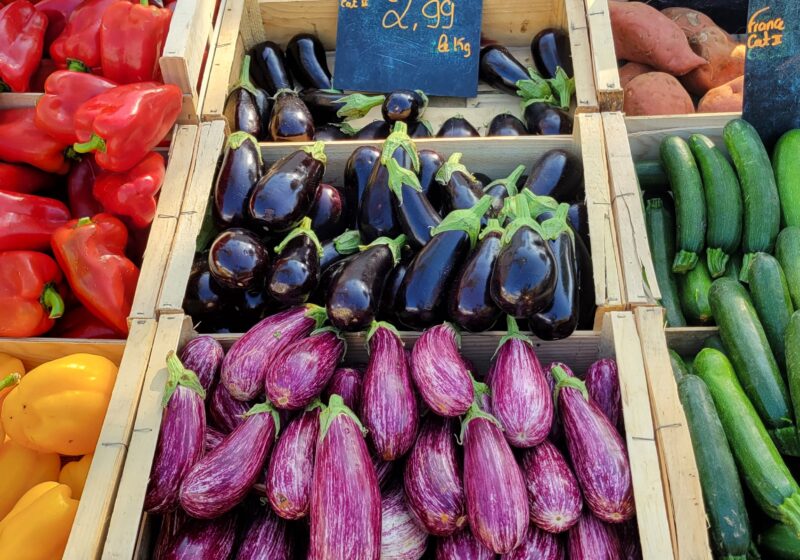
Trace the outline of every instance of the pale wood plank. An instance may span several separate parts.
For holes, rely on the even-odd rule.
[[[567,17],[571,54],[576,86],[576,103],[578,112],[598,112],[598,102],[591,55],[591,45],[584,3],[580,0],[565,0],[564,4]]]
[[[591,42],[591,59],[593,66],[599,104],[602,111],[621,111],[623,107],[623,91],[620,81],[609,15],[608,0],[585,0],[585,5]]]

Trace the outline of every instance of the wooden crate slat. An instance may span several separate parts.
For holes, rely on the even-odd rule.
[[[179,86],[184,93],[191,94],[196,103],[198,92],[198,79],[212,29],[215,0],[197,0],[190,2],[178,2],[172,17],[169,34],[165,43],[159,63],[165,83],[171,83]]]
[[[624,96],[620,81],[609,15],[608,0],[585,0],[585,5],[591,43],[591,61],[593,68],[598,101],[601,111],[622,111]]]
[[[576,85],[576,112],[598,111],[598,101],[591,59],[591,47],[584,3],[580,0],[565,0],[565,5],[572,58],[573,69]]]

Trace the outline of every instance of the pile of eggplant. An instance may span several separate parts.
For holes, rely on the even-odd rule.
[[[367,335],[368,363],[363,371],[339,365],[347,350],[337,329],[325,326],[325,309],[308,303],[264,319],[236,341],[226,354],[216,339],[204,335],[191,340],[178,356],[170,353],[162,424],[144,504],[147,513],[160,516],[161,528],[153,555],[154,559],[387,560],[492,560],[496,558],[550,560],[613,560],[641,558],[628,457],[622,435],[621,401],[616,362],[606,358],[593,363],[581,381],[563,362],[542,367],[531,340],[520,333],[516,321],[509,316],[506,336],[500,340],[489,371],[482,383],[473,378],[474,368],[460,353],[458,333],[448,322],[427,329],[409,351],[391,323],[372,322]]]
[[[522,164],[504,178],[493,180],[470,173],[456,152],[446,159],[433,150],[418,150],[400,121],[381,147],[359,146],[346,162],[342,189],[322,182],[327,159],[321,142],[291,152],[264,171],[257,140],[244,132],[232,133],[212,195],[211,214],[204,227],[185,296],[184,311],[191,315],[201,332],[243,332],[267,314],[310,301],[325,306],[332,325],[345,332],[366,331],[375,319],[396,322],[416,331],[448,320],[470,332],[490,330],[504,313],[526,322],[537,337],[548,340],[566,338],[578,327],[591,330],[594,316],[594,293],[580,160],[564,150],[552,150],[541,157],[526,177]]]
[[[423,91],[401,90],[382,95],[343,92],[334,88],[323,45],[315,35],[305,33],[293,36],[285,50],[271,40],[255,45],[244,58],[238,82],[231,89],[225,111],[232,129],[249,133],[261,141],[331,141],[349,139],[385,139],[391,133],[394,122],[406,122],[412,137],[431,137],[435,134],[429,122],[422,119],[429,100]],[[525,122],[510,113],[498,114],[488,126],[487,136],[515,136],[533,134],[568,134],[572,132],[572,120],[568,111],[575,90],[568,34],[558,29],[545,29],[534,37],[530,48],[536,68],[525,68],[504,46],[493,44],[483,48],[480,55],[480,78],[492,87],[522,98]],[[435,136],[440,137],[476,137],[480,135],[477,129],[463,117],[455,115],[443,123]],[[357,130],[347,121],[364,117],[376,106],[381,106],[382,119],[373,121]]]

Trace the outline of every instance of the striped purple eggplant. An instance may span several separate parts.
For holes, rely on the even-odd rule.
[[[166,513],[177,508],[179,500],[179,489],[184,478],[204,454],[206,422],[204,401],[205,392],[194,372],[185,368],[175,353],[170,351],[167,360],[168,378],[162,403],[164,411],[157,445],[144,502],[144,510],[150,513]]]
[[[152,556],[153,560],[163,560],[170,545],[183,525],[189,518],[185,512],[180,508],[176,508],[175,510],[162,516],[158,536],[155,543]]]
[[[417,407],[417,398],[413,388],[402,340],[394,327],[387,323],[373,322],[366,337],[369,353],[369,358],[363,382],[362,400],[360,417],[364,423],[373,447],[379,456],[386,461],[396,460],[404,455],[412,446],[417,434],[419,413]]]
[[[531,524],[528,529],[525,540],[522,545],[511,552],[502,556],[502,560],[563,560],[565,557],[564,547],[560,536],[543,530]]]
[[[360,409],[362,389],[362,374],[359,370],[354,368],[345,367],[336,369],[332,377],[323,393],[323,400],[326,404],[332,394],[337,394],[341,396],[346,406],[358,414],[360,413]]]
[[[547,438],[552,442],[561,443],[563,440],[563,429],[559,415],[554,412],[553,420],[552,422],[550,431]],[[550,365],[548,365],[544,372],[550,395],[553,395],[555,390],[555,381],[550,371]]]
[[[622,409],[620,387],[616,362],[610,358],[595,361],[588,369],[584,379],[589,397],[597,404],[613,425],[617,427],[621,427]]]
[[[180,355],[180,359],[185,368],[194,371],[198,378],[200,383],[205,391],[209,392],[217,380],[221,365],[224,358],[224,351],[220,343],[215,339],[207,335],[195,338],[188,342],[184,347]]]
[[[304,412],[289,423],[278,440],[270,458],[265,483],[267,497],[275,513],[284,519],[293,520],[299,519],[308,515],[310,504],[310,495],[316,444],[319,433],[319,421],[321,402],[317,400]]]
[[[192,560],[210,558],[228,559],[232,553],[236,539],[236,513],[231,513],[211,520],[193,519],[188,519],[178,531],[164,551],[162,560]]]
[[[205,519],[217,517],[229,511],[242,501],[255,482],[263,468],[270,450],[280,428],[280,423],[277,411],[268,403],[263,403],[250,408],[244,421],[211,453],[202,458],[185,477],[180,489],[180,504],[187,513],[196,518]]]
[[[314,328],[320,326],[325,317],[325,309],[309,303],[270,316],[259,322],[233,344],[223,360],[220,378],[222,383],[234,398],[244,401],[252,401],[262,394],[267,371],[274,363],[278,355],[292,343],[308,336]]]
[[[332,376],[344,353],[345,347],[344,340],[338,332],[329,327],[319,330],[308,337],[296,341],[284,349],[276,359],[274,364],[267,370],[265,387],[268,399],[278,408],[288,410],[295,410],[304,408],[320,395]]]
[[[294,560],[294,542],[291,536],[287,522],[278,517],[267,507],[260,507],[251,517],[251,522],[242,537],[241,544],[236,556],[236,560]]]
[[[209,426],[206,427],[204,445],[206,454],[214,450],[225,438],[225,434]]]
[[[396,484],[385,492],[382,498],[381,512],[381,543],[380,560],[417,560],[422,557],[426,550],[428,535],[413,517],[408,508],[402,485]]]
[[[436,539],[436,545],[435,556],[436,560],[494,560],[495,554],[470,532],[469,527],[448,537],[443,537]]]
[[[381,535],[381,500],[376,473],[362,434],[363,428],[354,413],[346,407],[339,395],[332,395],[328,407],[320,416],[320,433],[317,445],[312,485],[310,518],[311,522],[310,541],[308,560],[379,560]]]
[[[434,412],[442,416],[461,416],[470,408],[474,398],[473,382],[470,373],[460,355],[458,347],[458,336],[453,326],[447,322],[430,328],[419,337],[412,350],[412,375],[416,386],[426,404]]]
[[[567,546],[570,559],[581,560],[622,560],[622,554],[620,543],[615,528],[611,525],[605,523],[598,519],[589,512],[585,512],[580,518],[577,524],[567,533]]]
[[[376,455],[372,453],[371,458],[375,470],[380,490],[384,490],[387,485],[392,481],[397,463],[390,461],[385,461]]]
[[[490,380],[492,403],[492,413],[499,421],[509,442],[516,447],[531,447],[540,443],[547,437],[551,427],[553,416],[553,402],[543,370],[530,339],[520,333],[516,320],[512,316],[507,316],[507,334],[500,340],[491,369]]]
[[[622,560],[642,560],[643,557],[636,517],[625,522],[612,526],[616,528],[622,554]]]
[[[481,411],[477,405],[472,405],[462,424],[462,441],[464,449],[464,483],[468,515],[471,530],[480,541],[496,554],[507,554],[523,542],[529,522],[529,508],[524,478],[510,447],[501,430],[499,423],[493,416]]]
[[[254,404],[235,399],[229,392],[223,383],[218,383],[213,390],[209,404],[209,413],[213,424],[225,434],[229,433],[238,427],[242,422],[245,414]]]
[[[569,373],[569,367],[560,363],[555,363],[549,368],[556,382],[555,394],[573,467],[587,506],[601,520],[612,523],[624,522],[635,514],[630,467],[625,446],[618,432],[606,416],[588,396],[584,383]]]
[[[538,527],[548,532],[559,533],[567,530],[577,522],[582,510],[582,500],[578,483],[565,458],[553,444],[546,440],[537,446],[524,452],[522,463],[522,470],[528,492],[528,496],[531,520]]]
[[[407,459],[404,474],[404,486],[408,501],[409,508],[429,533],[438,536],[449,536],[461,529],[467,521],[466,502],[463,486],[461,467],[457,456],[454,420],[429,414],[425,418],[418,438]]]

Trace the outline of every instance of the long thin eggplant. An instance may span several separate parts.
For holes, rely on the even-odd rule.
[[[613,358],[605,358],[592,363],[586,373],[584,381],[590,399],[594,401],[614,426],[621,426],[622,414],[622,404],[617,365]]]
[[[363,376],[359,369],[344,367],[336,370],[323,393],[323,402],[328,403],[332,394],[340,395],[345,405],[357,414],[360,414],[362,392]]]
[[[517,195],[519,190],[518,185],[525,170],[525,166],[519,164],[508,177],[485,183],[484,193],[492,197],[493,201],[489,214],[491,217],[501,219],[503,210],[505,206],[505,201],[508,197]]]
[[[401,251],[401,256],[400,260],[395,266],[387,278],[381,297],[379,312],[378,316],[383,320],[392,322],[397,320],[395,311],[397,295],[406,273],[409,265],[415,254],[406,246],[405,250]]]
[[[424,529],[415,521],[409,510],[402,485],[396,484],[386,490],[382,496],[381,513],[381,549],[380,556],[381,560],[418,560],[425,554],[428,536]]]
[[[484,186],[474,177],[460,161],[462,154],[457,152],[452,154],[446,163],[442,165],[436,175],[436,180],[441,186],[443,203],[442,212],[446,214],[454,210],[471,208],[479,201],[484,194],[483,190]]]
[[[547,152],[536,162],[525,184],[524,188],[531,190],[535,195],[552,197],[561,202],[572,203],[578,200],[582,193],[583,177],[583,167],[580,159],[569,152],[561,149],[555,149]]]
[[[349,220],[348,211],[344,194],[338,189],[330,184],[320,183],[317,189],[309,214],[311,221],[311,227],[321,241],[330,240],[344,232],[347,228]]]
[[[290,89],[281,89],[274,95],[274,103],[269,124],[269,137],[276,142],[292,141],[297,142],[311,141],[314,137],[315,131],[313,116],[306,105],[295,91]]]
[[[573,123],[572,119],[568,113],[547,103],[536,101],[525,105],[524,114],[527,128],[531,134],[538,135],[548,135],[571,134],[573,129]]]
[[[233,290],[246,290],[260,287],[263,283],[270,265],[268,250],[262,244],[258,237],[244,228],[230,228],[220,233],[214,240],[211,245],[208,256],[208,263],[211,276],[220,286]]]
[[[573,70],[569,35],[563,30],[552,28],[545,28],[535,35],[531,43],[531,53],[537,70],[543,77],[551,79],[556,77],[558,67],[562,68],[568,76],[573,76]]]
[[[319,434],[319,420],[322,404],[317,399],[303,413],[292,420],[286,427],[277,442],[269,460],[265,482],[266,494],[273,511],[282,518],[289,520],[296,520],[307,516],[310,508],[310,497],[316,441]]]
[[[247,208],[250,196],[263,173],[263,163],[257,139],[246,133],[235,132],[228,137],[225,154],[221,168],[217,176],[212,195],[212,213],[215,224],[220,228],[238,227],[247,225],[249,218]]]
[[[509,113],[502,113],[495,116],[490,123],[487,132],[487,136],[525,136],[529,134],[525,124],[517,117]]]
[[[404,471],[404,486],[409,508],[429,534],[442,537],[451,535],[462,529],[467,522],[466,506],[461,467],[457,454],[453,420],[429,414],[423,419],[421,431],[407,459]]]
[[[624,522],[634,515],[631,472],[625,445],[616,429],[593,401],[589,400],[584,383],[567,373],[568,369],[564,364],[557,363],[550,365],[550,371],[556,381],[555,395],[565,434],[565,438],[576,476],[581,487],[587,507],[600,519],[612,523]]]
[[[272,107],[272,100],[265,91],[258,88],[252,83],[250,76],[251,59],[249,55],[245,55],[239,80],[229,92],[225,108],[225,114],[233,117],[232,122],[234,130],[245,132],[261,140],[266,140],[268,133],[268,125]]]
[[[162,403],[164,411],[160,432],[144,502],[144,510],[150,513],[166,513],[175,509],[178,505],[179,488],[183,479],[204,453],[206,421],[204,401],[205,391],[194,372],[185,368],[173,351],[167,356],[168,378]]]
[[[362,427],[354,413],[344,405],[340,396],[332,395],[327,409],[322,414],[320,420],[320,435],[317,444],[313,477],[311,512],[311,532],[308,560],[338,559],[343,560],[379,560],[381,544],[381,500],[377,476],[366,444],[362,436]]]
[[[542,530],[535,525],[531,524],[528,529],[524,542],[517,548],[511,552],[503,556],[503,560],[564,560],[565,554],[563,545],[558,535]]]
[[[248,411],[246,419],[212,452],[197,462],[183,480],[180,489],[180,503],[182,508],[193,517],[201,519],[210,519],[221,515],[229,511],[242,501],[260,474],[273,442],[280,429],[280,421],[277,412],[268,402],[254,406]]]
[[[550,533],[558,533],[568,530],[577,522],[582,510],[582,498],[578,483],[567,461],[555,445],[546,440],[533,448],[525,451],[522,462],[522,469],[528,491],[529,506],[532,521],[539,528]]]
[[[585,512],[580,518],[578,522],[570,531],[567,539],[569,558],[590,558],[594,560],[617,560],[622,558],[622,552],[617,534],[613,527],[596,518],[591,512]]]
[[[224,356],[224,350],[217,340],[209,336],[199,336],[188,342],[181,351],[180,360],[183,364],[185,369],[193,371],[196,375],[203,389],[208,393],[216,382]]]
[[[204,450],[205,454],[207,454],[214,450],[225,438],[225,434],[210,426],[206,426],[206,429],[204,441]]]
[[[373,108],[384,102],[385,95],[368,96],[363,94],[346,94],[338,90],[316,89],[311,89],[305,89],[300,92],[300,98],[307,106],[317,124],[339,123],[346,119],[358,119],[363,117]]]
[[[381,155],[381,150],[373,146],[360,146],[354,150],[347,160],[344,168],[343,177],[344,191],[348,208],[353,209],[353,216],[357,215],[357,210],[360,206],[363,194],[366,188],[374,167]],[[355,221],[350,223],[350,227],[355,226]]]
[[[442,199],[441,188],[439,184],[436,180],[436,175],[445,161],[441,154],[433,150],[428,149],[418,150],[420,163],[419,180],[422,191],[428,199],[437,212],[441,210]]]
[[[235,560],[259,560],[263,559],[276,560],[293,560],[295,551],[294,542],[288,524],[273,513],[269,507],[262,506],[252,515],[247,528],[241,536],[241,542]]]
[[[295,87],[291,76],[286,69],[286,61],[284,53],[280,46],[273,42],[269,41],[257,44],[248,52],[254,62],[251,68],[251,74],[253,79],[259,87],[265,90],[270,96],[274,96],[279,90],[286,89],[290,90]]]
[[[218,428],[225,434],[230,433],[240,425],[244,418],[244,414],[252,407],[252,403],[239,400],[233,397],[222,383],[218,383],[213,390],[209,404],[209,414],[211,419],[211,423]]]
[[[363,389],[360,416],[367,430],[373,448],[382,460],[389,461],[395,460],[406,454],[414,443],[418,428],[417,398],[414,391],[407,361],[405,357],[404,346],[396,329],[391,324],[374,322],[371,326],[366,338],[369,358],[363,382]]]
[[[575,203],[570,205],[568,216],[568,222],[575,232],[578,233],[585,244],[590,244],[590,233],[588,225],[588,213],[586,201]]]
[[[156,542],[154,547],[152,556],[153,560],[162,560],[165,556],[168,546],[170,546],[175,537],[189,518],[183,511],[179,508],[172,512],[161,516],[161,521]]]
[[[320,258],[322,254],[322,247],[315,233],[311,228],[311,219],[307,217],[303,219],[299,227],[290,232],[275,249],[277,257],[266,279],[266,292],[274,299],[284,305],[296,305],[305,302],[318,286],[320,279]]]
[[[234,512],[220,517],[208,520],[200,519],[188,519],[177,532],[163,552],[160,560],[184,560],[196,558],[227,558],[233,553],[236,541],[236,527],[237,517]]]
[[[266,393],[270,402],[280,409],[295,410],[308,406],[322,391],[329,381],[344,353],[344,341],[334,329],[323,328],[303,339],[297,341],[285,348],[281,353],[275,363],[268,367],[265,382]]]
[[[578,328],[585,330],[592,330],[594,326],[596,305],[595,290],[593,271],[591,255],[587,246],[584,242],[581,237],[575,237],[575,244],[579,282],[579,319]]]
[[[543,369],[535,352],[532,340],[519,331],[516,320],[508,315],[507,320],[507,333],[500,342],[496,351],[489,376],[492,399],[492,412],[504,430],[505,435],[511,445],[518,447],[531,447],[542,443],[549,433],[553,417],[553,403]]]
[[[292,37],[286,47],[286,52],[288,65],[295,79],[305,88],[333,89],[331,74],[328,66],[324,47],[316,35],[301,33]]]
[[[447,537],[436,539],[436,543],[435,556],[436,560],[494,560],[496,555],[470,532],[469,528],[465,528],[464,530]]]
[[[375,120],[370,123],[357,130],[347,126],[346,122],[342,129],[348,134],[359,140],[379,140],[386,139],[390,134],[392,130],[392,124],[383,120]]]
[[[402,121],[410,124],[419,120],[426,108],[428,103],[428,97],[420,90],[398,90],[387,95],[382,105],[382,116],[387,122]]]
[[[474,126],[463,117],[459,116],[454,116],[446,120],[441,126],[436,135],[439,138],[460,138],[479,137],[480,134]]]
[[[494,88],[512,95],[517,95],[519,81],[529,80],[530,76],[525,68],[504,46],[495,44],[484,47],[480,52],[479,71],[480,79]]]
[[[327,159],[323,143],[318,142],[311,146],[306,146],[278,160],[258,182],[253,190],[248,203],[249,216],[267,232],[285,232],[297,224],[311,209],[317,189],[324,173]]]

